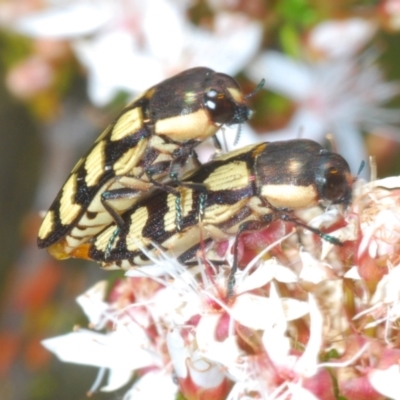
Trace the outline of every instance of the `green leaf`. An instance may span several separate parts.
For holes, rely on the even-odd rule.
[[[285,24],[281,29],[279,33],[280,40],[283,51],[287,54],[293,57],[298,58],[300,49],[301,48],[300,43],[299,32],[293,26],[289,24]]]

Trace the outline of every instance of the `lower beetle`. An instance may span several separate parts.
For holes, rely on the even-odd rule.
[[[276,219],[295,222],[335,244],[341,244],[337,239],[327,235],[316,229],[308,226],[294,215],[294,211],[318,205],[340,204],[347,205],[351,198],[353,179],[348,164],[340,155],[326,150],[314,141],[301,139],[251,145],[228,153],[203,165],[183,178],[183,183],[204,185],[206,191],[198,191],[189,186],[175,186],[180,193],[181,203],[181,228],[177,230],[176,219],[175,195],[158,189],[122,215],[124,225],[114,239],[115,224],[110,225],[88,243],[77,249],[72,256],[96,260],[107,268],[121,267],[126,268],[151,264],[150,255],[156,255],[161,249],[184,264],[194,260],[200,247],[235,236],[234,259],[230,281],[232,287],[237,266],[237,248],[238,238],[243,232],[260,229]]]

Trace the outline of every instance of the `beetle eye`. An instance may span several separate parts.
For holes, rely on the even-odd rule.
[[[335,203],[339,202],[343,202],[347,196],[349,188],[345,175],[338,170],[338,169],[334,167],[330,167],[325,171],[324,178],[324,183],[322,187],[322,196],[327,200],[329,200]]]
[[[205,106],[211,115],[212,119],[214,123],[219,123],[223,124],[232,121],[235,117],[235,107],[231,100],[226,97],[224,93],[218,93],[215,89],[211,89],[205,93],[205,97],[204,102]]]

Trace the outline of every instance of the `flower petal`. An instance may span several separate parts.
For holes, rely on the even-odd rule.
[[[204,65],[218,71],[233,75],[241,71],[246,65],[255,55],[260,46],[262,35],[262,28],[260,24],[249,19],[242,14],[236,13],[219,13],[215,15],[215,24],[213,33],[205,30],[194,30],[188,38],[186,43],[187,49],[197,49],[193,52],[190,66]],[[261,80],[260,78],[257,83]]]
[[[177,395],[178,389],[177,385],[175,383],[171,374],[161,370],[156,370],[148,372],[140,378],[128,392],[124,396],[123,400],[145,400],[162,398],[164,400],[175,400]]]
[[[265,86],[296,101],[300,101],[304,100],[311,90],[313,82],[312,72],[304,63],[298,62],[276,51],[268,51],[257,57],[255,61],[246,69],[246,73],[254,82],[258,83],[261,79],[265,79]]]
[[[310,322],[310,336],[306,348],[296,364],[295,369],[300,375],[307,377],[314,375],[317,371],[318,356],[322,347],[322,336],[323,320],[322,315],[318,307],[315,299],[313,295],[309,293],[309,302]]]
[[[224,341],[216,341],[215,334],[221,316],[217,314],[210,314],[202,317],[197,325],[196,334],[196,341],[199,349],[205,357],[221,364],[230,369],[235,367],[238,359],[242,353],[238,345],[236,336],[230,334]]]
[[[125,329],[118,329],[118,330],[106,335],[86,330],[81,330],[64,335],[44,340],[42,343],[46,348],[56,354],[59,359],[65,362],[69,362],[102,367],[133,370],[153,365],[158,361],[155,355],[144,348],[143,337],[141,341],[138,336],[133,334]]]
[[[23,17],[17,20],[14,27],[19,32],[23,34],[35,37],[45,37],[57,39],[67,39],[90,34],[106,24],[110,19],[110,10],[107,6],[107,2],[98,2],[95,4],[91,2],[77,2],[65,3],[63,6],[51,8],[41,12],[33,13],[26,17]]]
[[[173,329],[168,331],[166,339],[169,353],[173,364],[176,375],[180,378],[186,378],[188,374],[188,370],[186,365],[186,361],[189,357],[189,352],[188,348],[185,344],[185,342],[178,329]]]
[[[299,281],[296,275],[291,269],[280,264],[275,259],[271,259],[261,263],[252,273],[246,276],[241,280],[239,275],[237,278],[237,283],[236,294],[238,294],[258,288],[262,287],[268,283],[274,278],[278,281],[288,283],[295,282]]]
[[[107,310],[111,306],[102,300],[105,298],[107,287],[107,281],[100,281],[89,289],[83,294],[77,297],[76,301],[81,307],[88,318],[91,324],[96,326],[98,329],[102,329],[107,321],[104,317]]]
[[[365,19],[359,18],[349,18],[345,20],[329,20],[319,24],[311,32],[309,38],[310,45],[318,51],[321,52],[330,58],[339,57],[350,56],[358,52],[367,42],[375,32],[376,28],[375,24]]]
[[[276,310],[272,309],[271,304],[271,300],[268,298],[255,295],[249,293],[245,293],[237,297],[231,309],[231,314],[233,318],[243,325],[256,330],[260,329],[264,329],[274,321],[275,321],[275,314]]]
[[[280,299],[276,290],[275,285],[271,285],[271,304],[276,312],[276,320],[268,326],[265,329],[262,337],[263,345],[269,356],[277,365],[284,363],[285,359],[289,355],[290,347],[290,340],[286,335],[287,323],[282,305]]]
[[[372,386],[380,393],[394,400],[400,400],[399,384],[400,376],[400,366],[396,364],[397,365],[393,365],[387,369],[383,370],[376,369],[371,372],[369,376],[369,380]]]

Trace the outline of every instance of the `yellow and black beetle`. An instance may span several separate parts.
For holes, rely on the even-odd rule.
[[[120,217],[122,213],[133,206],[140,197],[168,176],[177,182],[179,177],[176,171],[185,164],[189,156],[193,155],[193,149],[206,138],[214,137],[217,145],[216,133],[221,126],[241,123],[249,118],[249,110],[245,103],[245,98],[237,82],[230,76],[202,67],[187,70],[152,87],[128,104],[117,119],[102,133],[88,153],[78,161],[44,218],[38,234],[38,247],[47,248],[52,255],[59,259],[68,258],[73,250],[89,240],[112,222],[123,223]],[[175,196],[180,194],[175,190]]]
[[[183,183],[202,184],[207,190],[200,192],[190,187],[175,185],[181,196],[182,227],[178,230],[176,224],[176,211],[174,195],[158,189],[147,198],[139,201],[134,207],[123,214],[123,227],[115,238],[116,224],[112,224],[71,255],[94,260],[106,268],[128,268],[151,264],[153,257],[157,258],[160,249],[184,264],[196,260],[196,255],[201,246],[207,247],[212,243],[236,236],[236,243],[241,233],[251,230],[258,230],[277,219],[295,222],[335,244],[341,244],[338,240],[304,224],[294,215],[293,211],[319,205],[340,204],[346,205],[350,202],[353,180],[347,162],[338,154],[327,151],[314,141],[301,139],[251,145],[221,156],[191,172],[182,179]],[[237,266],[237,245],[234,249],[235,255],[231,276],[232,280]],[[199,206],[202,201],[204,213],[199,217]]]

